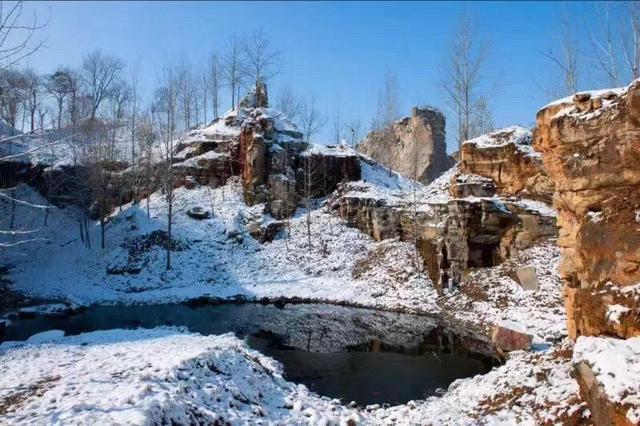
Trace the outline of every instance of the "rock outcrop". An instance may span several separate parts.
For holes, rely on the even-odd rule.
[[[431,182],[452,166],[451,160],[446,153],[445,128],[445,117],[440,111],[427,107],[415,107],[412,111],[412,115],[399,120],[389,128],[370,132],[367,136],[356,148],[359,152],[396,171],[406,177],[417,180],[425,184]]]
[[[475,175],[490,179],[494,185],[494,189],[487,189],[486,183],[476,188],[469,188],[469,184],[463,178],[461,182],[454,181],[452,191],[461,195],[467,194],[481,196],[493,195],[492,190],[502,195],[521,196],[551,202],[553,187],[545,171],[539,154],[533,151],[531,145],[532,135],[529,130],[518,126],[514,126],[490,133],[468,141],[462,144],[460,155],[460,175]]]
[[[366,184],[350,183],[342,186],[330,202],[331,207],[350,225],[358,228],[377,240],[398,238],[416,243],[426,270],[437,289],[451,288],[464,281],[470,268],[495,266],[518,251],[529,247],[542,239],[556,237],[555,217],[552,212],[540,211],[516,199],[476,198],[450,198],[443,200],[434,200],[421,192],[418,197],[420,205],[414,210],[411,197],[390,197],[370,191]]]
[[[640,371],[636,368],[640,351],[639,338],[640,330],[640,81],[636,81],[629,86],[620,89],[580,93],[553,103],[538,111],[534,147],[542,153],[545,167],[555,186],[554,202],[559,214],[560,237],[558,243],[564,253],[560,271],[564,282],[568,332],[571,337],[578,338],[574,352],[574,370],[582,398],[587,402],[595,424],[628,425],[640,423],[640,407],[638,382]]]
[[[623,338],[640,335],[640,307],[638,300],[640,277],[640,119],[640,82],[636,81],[627,88],[593,93],[583,93],[555,102],[538,112],[534,147],[542,153],[545,167],[555,186],[554,206],[558,209],[560,233],[559,243],[564,254],[560,272],[564,280],[569,334],[574,338],[579,335],[615,335]],[[620,306],[625,313],[611,320],[610,308]]]
[[[216,120],[206,127],[194,130],[184,136],[177,147],[173,167],[176,184],[191,187],[196,184],[218,187],[225,184],[231,176],[240,175],[242,180],[244,201],[249,205],[264,204],[267,212],[279,219],[291,216],[305,197],[315,198],[325,196],[334,191],[340,182],[360,179],[360,167],[357,153],[343,146],[311,146],[303,140],[303,135],[290,120],[279,111],[269,108],[266,86],[260,82],[256,90],[251,91],[240,104],[239,108]]]

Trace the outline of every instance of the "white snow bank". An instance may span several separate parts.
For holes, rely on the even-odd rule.
[[[283,380],[281,366],[275,361],[249,348],[233,335],[207,336],[186,333],[174,328],[158,328],[150,330],[112,330],[89,333],[71,337],[50,334],[49,344],[7,343],[0,345],[0,401],[8,401],[0,423],[15,424],[46,424],[67,423],[93,425],[98,424],[212,424],[216,423],[251,424],[257,422],[298,424],[307,422],[306,410],[311,410],[317,421],[334,422],[346,421],[353,411],[334,401],[313,394],[305,388]]]
[[[590,366],[597,380],[601,384],[606,395],[613,401],[623,404],[629,404],[640,407],[640,337],[629,338],[625,340],[607,337],[580,336],[575,344],[573,359],[574,364],[584,362]]]
[[[553,106],[565,104],[573,104],[573,100],[574,96],[579,95],[584,95],[588,94],[592,98],[598,98],[610,95],[611,94],[618,96],[624,95],[628,91],[629,86],[624,86],[622,87],[605,89],[593,90],[581,91],[569,96],[555,100],[542,107],[539,111],[547,108]]]
[[[305,156],[306,155],[320,154],[323,155],[341,157],[349,157],[358,156],[358,153],[353,149],[346,145],[341,144],[339,145],[331,145],[311,144],[308,149],[302,152],[301,155]]]
[[[477,137],[464,142],[464,144],[473,144],[481,148],[487,148],[503,146],[513,142],[517,146],[523,146],[521,145],[531,146],[532,134],[531,130],[520,126],[511,126],[506,128],[500,129]]]

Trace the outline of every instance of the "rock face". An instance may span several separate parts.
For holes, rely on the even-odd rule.
[[[460,170],[462,175],[475,175],[490,179],[495,186],[495,192],[504,195],[516,195],[550,202],[553,191],[553,187],[544,170],[540,155],[531,149],[532,134],[529,130],[518,126],[514,126],[490,133],[468,141],[463,144],[460,154]],[[465,190],[465,183],[461,181],[459,189],[454,187],[453,191],[458,191],[463,195]],[[486,196],[478,194],[471,195]]]
[[[334,191],[340,182],[360,179],[360,167],[357,153],[344,147],[314,147],[305,142],[302,134],[291,121],[280,112],[269,108],[266,86],[260,82],[255,90],[251,91],[240,104],[239,108],[216,120],[206,127],[194,130],[185,135],[178,145],[174,159],[174,174],[177,184],[192,188],[194,184],[217,186],[224,185],[231,176],[240,175],[242,180],[244,201],[249,205],[264,204],[267,212],[279,219],[291,216],[296,210],[302,199],[307,196],[312,198],[323,197]]]
[[[593,93],[584,93],[553,103],[538,112],[534,147],[542,153],[545,166],[555,185],[554,205],[558,209],[560,233],[559,243],[564,255],[560,270],[565,283],[568,328],[570,336],[610,334],[624,338],[640,335],[640,307],[638,303],[640,276],[640,114],[640,82],[636,81],[627,88]],[[611,320],[611,306],[619,306],[624,313]]]
[[[356,182],[344,185],[330,202],[331,207],[349,224],[358,228],[378,240],[397,238],[409,241],[415,241],[431,280],[438,289],[451,288],[464,281],[470,268],[494,266],[519,250],[527,248],[542,239],[554,237],[556,233],[555,217],[529,208],[516,200],[478,199],[453,198],[447,201],[432,202],[422,206],[415,212],[409,200],[392,200],[381,198],[375,193],[369,194],[366,187],[360,187]]]
[[[441,112],[435,109],[426,107],[414,107],[411,117],[406,117],[393,124],[391,128],[370,132],[367,136],[356,148],[359,152],[398,172],[406,177],[418,180],[423,183],[429,183],[453,165],[446,153],[445,130],[445,117]]]
[[[640,328],[640,80],[625,88],[580,94],[550,104],[538,112],[534,146],[542,153],[545,166],[555,186],[554,202],[559,214],[560,237],[558,242],[564,254],[560,272],[565,284],[565,299],[569,335],[574,338],[579,337],[574,350],[574,370],[582,398],[586,401],[596,424],[627,425],[640,423],[637,383],[640,373],[636,368],[640,347],[637,343]],[[630,397],[625,399],[625,382],[632,383]],[[614,336],[625,340],[591,336]]]

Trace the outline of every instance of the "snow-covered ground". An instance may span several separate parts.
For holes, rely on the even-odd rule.
[[[243,202],[238,181],[234,180],[226,186],[214,190],[203,186],[193,190],[181,188],[176,191],[174,227],[174,238],[182,243],[184,250],[172,252],[173,270],[165,271],[165,249],[154,244],[132,257],[129,248],[154,231],[166,229],[166,204],[161,193],[153,194],[150,201],[150,218],[147,217],[144,200],[138,205],[127,205],[112,215],[106,234],[107,249],[100,250],[99,225],[92,226],[92,249],[87,249],[80,240],[76,215],[73,209],[52,209],[44,226],[44,214],[39,210],[19,205],[16,217],[16,228],[38,230],[33,236],[46,239],[6,249],[0,254],[2,263],[11,265],[10,276],[16,289],[30,295],[82,304],[105,303],[155,303],[180,301],[205,295],[227,297],[240,294],[252,299],[282,296],[350,303],[367,306],[437,313],[435,292],[427,276],[417,272],[412,262],[413,249],[409,243],[394,241],[375,242],[356,229],[349,228],[323,208],[311,212],[311,248],[307,245],[306,216],[300,211],[290,222],[290,232],[263,246],[246,233],[246,224],[252,221],[270,221],[262,213],[262,206],[247,207]],[[214,212],[211,219],[199,221],[186,216],[187,209],[198,205]],[[20,197],[37,203],[47,202],[27,187],[22,187]],[[107,270],[127,269],[128,265],[141,266],[138,274],[109,274]],[[0,207],[4,215],[8,214],[9,203],[3,203]]]
[[[627,339],[621,339],[606,337],[580,336],[576,342],[573,359],[574,364],[584,362],[589,366],[602,390],[608,400],[621,405],[629,407],[626,416],[631,424],[640,424],[640,336]]]
[[[284,381],[279,363],[251,349],[233,335],[203,336],[189,333],[173,328],[159,328],[151,330],[111,330],[66,337],[55,331],[34,336],[30,342],[0,344],[0,424],[45,424],[62,423],[87,424],[185,424],[189,423],[276,424],[347,425],[351,424],[448,425],[479,424],[552,424],[572,420],[577,424],[588,424],[585,407],[578,399],[576,382],[570,377],[571,353],[564,347],[542,353],[517,352],[502,366],[485,375],[454,381],[445,395],[387,408],[375,406],[357,408],[312,393],[306,387]]]

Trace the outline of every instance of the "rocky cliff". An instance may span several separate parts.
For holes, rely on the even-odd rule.
[[[410,117],[406,117],[396,122],[389,128],[370,132],[367,136],[356,148],[359,152],[396,171],[406,177],[425,183],[431,182],[449,168],[452,164],[446,153],[445,130],[445,117],[441,112],[435,109],[426,107],[414,107]]]
[[[577,339],[573,358],[575,374],[582,398],[587,402],[595,424],[630,425],[640,423],[640,371],[637,367],[640,350],[640,242],[640,80],[625,88],[581,93],[552,103],[538,112],[534,146],[542,153],[545,167],[555,186],[554,202],[559,214],[560,237],[558,242],[563,252],[560,272],[564,282],[568,329],[570,336]]]
[[[510,195],[519,196],[551,202],[553,187],[545,171],[539,154],[533,151],[531,146],[532,136],[531,131],[519,126],[514,126],[490,133],[470,140],[463,143],[460,155],[460,174],[456,176],[452,189],[457,196],[472,195],[484,196],[491,195],[496,192],[502,195]],[[474,175],[486,178],[491,182],[482,182],[476,180],[460,179],[461,175]]]
[[[554,204],[559,213],[560,245],[564,254],[560,272],[565,282],[568,328],[571,336],[608,334],[623,337],[640,336],[640,313],[637,300],[640,291],[640,173],[640,83],[636,82],[624,90],[583,93],[556,102],[539,111],[534,146],[542,153],[545,167],[555,186]],[[610,313],[613,306],[620,306],[624,313],[613,320]]]

